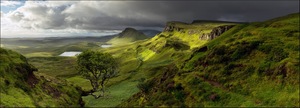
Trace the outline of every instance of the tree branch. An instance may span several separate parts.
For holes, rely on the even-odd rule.
[[[91,95],[96,99],[101,98],[99,97],[104,97],[102,95],[98,95],[98,96],[92,93],[89,94]]]

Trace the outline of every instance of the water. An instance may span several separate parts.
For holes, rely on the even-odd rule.
[[[112,46],[113,45],[101,45],[102,48],[108,48]]]
[[[65,52],[59,55],[60,56],[69,57],[73,57],[78,55],[82,52],[74,51],[68,51],[66,52]]]

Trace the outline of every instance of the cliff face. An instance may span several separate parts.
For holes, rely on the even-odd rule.
[[[188,33],[188,35],[192,35],[196,34],[199,35],[199,39],[202,40],[211,40],[219,36],[223,33],[230,29],[231,28],[235,26],[236,25],[223,25],[215,27],[209,28],[205,28],[208,25],[204,23],[203,24],[197,25],[196,26],[200,26],[198,27],[196,27],[192,24],[181,23],[177,22],[168,22],[164,30],[164,32],[173,32]],[[205,32],[203,31],[208,31],[206,30],[211,30],[211,32]],[[198,28],[201,27],[202,26],[204,27],[202,28]]]
[[[188,24],[180,22],[168,22],[166,25],[165,29],[164,27],[164,32],[171,32],[176,31],[180,32],[180,31],[184,30],[184,26],[188,25]]]
[[[172,38],[177,38],[183,41],[184,42],[188,43],[188,44],[191,48],[198,47],[215,38],[219,36],[237,24],[238,23],[225,22],[215,21],[217,22],[207,21],[208,22],[203,21],[200,23],[195,23],[187,24],[189,23],[177,22],[173,21],[171,22],[167,22],[167,23],[163,31],[160,35],[163,35]]]
[[[211,40],[219,36],[223,33],[230,29],[231,28],[235,26],[236,25],[223,25],[225,26],[220,26],[213,28],[211,32],[209,33],[204,33],[200,36],[199,37],[200,40]]]
[[[175,29],[175,31],[179,31],[179,33],[182,29],[183,31],[183,28],[172,26],[174,25],[169,25],[171,26],[166,26],[164,30],[165,31],[169,32],[173,32]]]

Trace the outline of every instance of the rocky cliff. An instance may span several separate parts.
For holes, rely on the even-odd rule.
[[[164,28],[165,33],[166,32],[180,31],[178,32],[182,31],[185,27],[186,29],[187,24],[188,26],[189,24],[181,22],[169,22],[165,25],[167,26]]]
[[[212,23],[210,22],[204,23],[206,22],[199,23],[198,22],[196,26],[196,23],[189,24],[180,22],[168,22],[165,27],[164,32],[173,32],[188,33],[188,35],[198,35],[200,40],[211,40],[219,36],[223,33],[230,29],[231,28],[235,26],[231,24],[229,25],[226,24],[218,26],[211,26],[208,24],[207,23]],[[217,20],[216,22],[213,23],[217,23]],[[209,31],[211,32],[206,32]]]
[[[231,28],[235,26],[236,25],[222,25],[224,26],[220,26],[213,28],[211,32],[209,33],[204,33],[200,36],[199,37],[200,40],[211,40],[219,36],[223,33],[230,29]]]

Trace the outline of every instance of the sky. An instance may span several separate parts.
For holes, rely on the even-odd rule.
[[[154,1],[146,0],[100,1],[26,1],[22,0],[16,1],[7,1],[1,0],[1,38],[18,37],[46,37],[69,36],[100,36],[117,34],[127,27],[132,27],[138,29],[149,29],[162,30],[168,21],[180,21],[189,23],[195,20],[215,20],[230,21],[247,22],[262,21],[289,14],[299,12],[299,0],[236,0],[203,0],[199,1],[191,0],[165,0],[161,1],[157,0]]]

